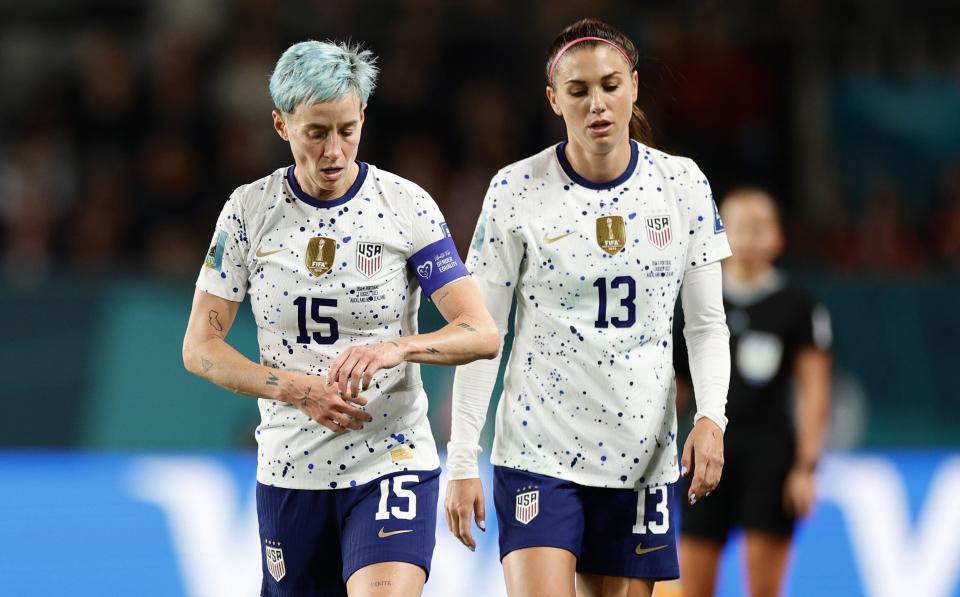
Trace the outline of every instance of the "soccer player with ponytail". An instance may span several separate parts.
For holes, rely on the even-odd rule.
[[[693,161],[651,148],[651,126],[635,103],[638,95],[637,50],[629,39],[607,23],[585,18],[562,31],[548,50],[545,68],[548,105],[566,124],[567,140],[497,172],[489,187],[467,262],[502,335],[506,332],[511,300],[517,299],[514,341],[497,413],[493,452],[495,501],[506,584],[510,596],[651,595],[655,580],[679,577],[675,526],[681,498],[695,504],[717,486],[723,463],[723,437],[730,360],[721,289],[720,261],[731,253],[705,176]],[[448,451],[449,484],[445,506],[449,528],[467,547],[475,547],[470,523],[484,524],[485,508],[478,472],[479,437],[498,369],[498,359],[459,366],[454,383],[452,433]],[[678,461],[672,337],[674,304],[682,299],[697,408],[694,427]],[[681,474],[691,476],[686,492],[678,481]]]

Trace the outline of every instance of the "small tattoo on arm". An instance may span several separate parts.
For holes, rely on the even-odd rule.
[[[271,373],[265,383],[266,385],[273,386],[278,386],[279,384],[279,378],[275,375]]]
[[[201,359],[201,364],[203,372],[206,373],[210,371],[213,368],[214,364],[213,362],[203,357]]]
[[[433,354],[439,354],[442,352],[432,347],[429,347],[426,349],[428,353]]]
[[[392,341],[388,341],[388,343],[392,344],[397,347],[400,348],[399,342],[398,344],[397,342],[390,340]]]
[[[465,322],[462,322],[456,325],[459,325],[457,326],[464,329],[468,331],[469,332],[474,332],[477,330]]]
[[[223,327],[218,318],[219,315],[217,311],[211,310],[208,314],[208,321],[211,326],[218,331],[223,331]]]

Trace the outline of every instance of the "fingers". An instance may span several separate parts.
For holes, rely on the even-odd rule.
[[[351,348],[346,351],[350,354],[345,354],[345,358],[337,373],[336,377],[332,377],[332,381],[336,382],[341,395],[348,395],[349,390],[348,383],[355,367],[361,358],[360,352]]]
[[[681,476],[685,477],[688,476],[693,466],[693,438],[688,438],[684,445],[681,461]]]
[[[338,413],[355,422],[359,425],[363,422],[369,422],[373,420],[371,415],[370,415],[364,411],[352,406],[346,402],[338,399],[339,403],[334,405],[333,408],[335,412],[334,415]]]
[[[319,424],[333,432],[336,433],[343,431],[343,428],[338,425],[334,420],[328,417],[323,417],[319,418],[314,418]]]
[[[349,373],[349,381],[350,395],[354,397],[360,394],[362,382],[362,378],[370,364],[370,360],[368,357],[360,359]]]
[[[331,364],[328,370],[327,381],[328,385],[334,383],[338,376],[341,368],[347,358],[348,358],[352,351],[353,347],[350,347],[336,358]]]
[[[695,466],[688,496],[690,504],[694,504],[715,489],[720,480],[723,463],[722,456],[713,451],[708,452],[697,450],[694,459]]]
[[[482,531],[486,532],[485,523],[485,513],[484,498],[482,493],[479,493],[474,503],[474,516],[476,524]]]

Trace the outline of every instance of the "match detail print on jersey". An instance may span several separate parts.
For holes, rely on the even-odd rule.
[[[423,248],[412,256],[407,262],[415,273],[422,289],[428,296],[433,294],[436,290],[457,279],[468,276],[469,272],[463,264],[460,258],[452,238],[444,237]]]

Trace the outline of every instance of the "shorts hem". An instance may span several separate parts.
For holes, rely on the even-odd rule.
[[[650,571],[616,570],[609,568],[604,569],[578,565],[576,569],[576,573],[583,573],[603,576],[644,579],[648,580],[659,581],[675,580],[679,579],[679,566],[676,570],[656,571]]]
[[[579,562],[580,555],[574,548],[569,545],[553,544],[542,542],[538,542],[528,545],[520,545],[512,546],[505,550],[501,549],[500,554],[500,562],[513,551],[530,548],[541,547],[548,547],[566,550],[574,555]]]

